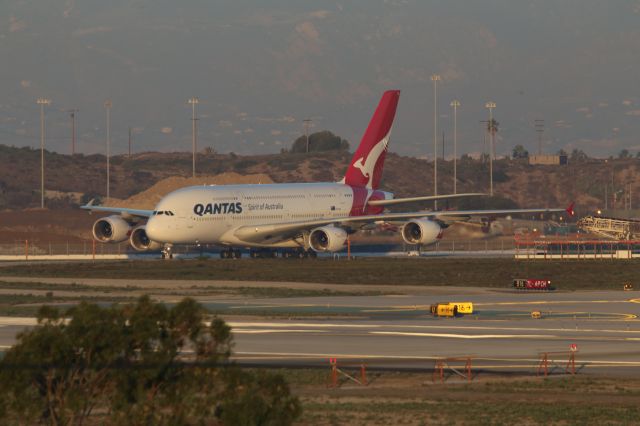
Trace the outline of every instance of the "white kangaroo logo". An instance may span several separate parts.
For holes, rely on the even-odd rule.
[[[378,142],[368,154],[366,160],[362,157],[355,161],[353,164],[354,167],[359,169],[364,177],[368,179],[368,182],[365,188],[372,189],[372,185],[374,170],[376,164],[380,156],[387,148],[389,138],[391,131],[389,133],[379,142]]]

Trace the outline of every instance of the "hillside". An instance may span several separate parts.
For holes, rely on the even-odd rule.
[[[502,159],[494,162],[494,182],[495,194],[510,200],[517,206],[564,206],[574,199],[580,212],[589,212],[603,207],[604,187],[608,184],[609,206],[617,198],[617,208],[622,206],[623,186],[630,184],[632,194],[640,193],[640,182],[636,179],[640,166],[640,160],[632,159],[601,160],[593,159],[564,166],[530,166],[521,160]],[[305,154],[289,153],[255,156],[199,154],[197,161],[198,176],[207,176],[197,183],[224,183],[228,181],[214,181],[213,177],[224,173],[240,175],[260,175],[257,180],[279,182],[335,181],[341,178],[351,157],[346,151]],[[48,208],[74,206],[91,198],[103,196],[106,188],[105,156],[64,155],[47,152],[45,158],[45,185]],[[112,171],[111,193],[113,198],[124,200],[151,187],[164,179],[173,178],[176,186],[183,185],[177,178],[189,177],[191,173],[191,155],[187,153],[141,153],[130,157],[116,156],[111,159]],[[39,206],[39,178],[40,154],[38,150],[0,146],[0,209],[15,210]],[[385,165],[382,186],[399,197],[433,193],[433,164],[428,161],[389,153]],[[458,192],[488,192],[488,165],[467,157],[458,161]],[[452,161],[439,161],[439,193],[452,193]],[[171,189],[171,184],[156,190],[157,196]]]

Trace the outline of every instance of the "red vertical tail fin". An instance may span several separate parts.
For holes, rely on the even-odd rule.
[[[385,156],[392,126],[395,115],[400,93],[400,90],[391,90],[384,93],[379,103],[359,145],[352,159],[344,179],[344,183],[352,186],[361,187],[365,187],[369,189],[377,189],[380,183]]]

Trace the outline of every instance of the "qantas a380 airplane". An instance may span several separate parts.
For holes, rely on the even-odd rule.
[[[301,256],[318,252],[336,252],[344,248],[348,235],[364,228],[386,223],[401,224],[400,233],[406,243],[427,245],[437,242],[442,236],[442,230],[453,221],[467,220],[472,216],[491,216],[525,213],[561,212],[566,209],[473,210],[469,211],[436,211],[401,213],[384,213],[385,206],[401,203],[463,197],[483,194],[462,194],[394,199],[393,194],[379,190],[383,166],[400,91],[387,91],[383,95],[342,181],[335,183],[310,183],[202,186],[187,187],[171,192],[161,199],[154,210],[144,210],[87,205],[83,209],[117,214],[97,220],[93,226],[93,235],[99,242],[116,243],[128,240],[137,251],[163,250],[163,257],[170,256],[173,244],[212,244],[228,247],[220,253],[223,258],[241,256],[238,247],[284,249],[295,248]]]

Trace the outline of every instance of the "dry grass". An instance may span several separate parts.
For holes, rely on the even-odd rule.
[[[640,286],[640,261],[582,261],[518,261],[511,259],[454,259],[448,258],[416,259],[367,258],[352,261],[263,259],[241,260],[201,260],[149,261],[43,264],[4,267],[0,269],[2,276],[135,279],[223,280],[240,281],[302,282],[336,284],[383,285],[392,291],[394,286],[408,285],[425,286],[454,286],[508,288],[513,278],[538,278],[551,279],[558,290],[607,289],[621,289],[624,282],[630,282]]]

